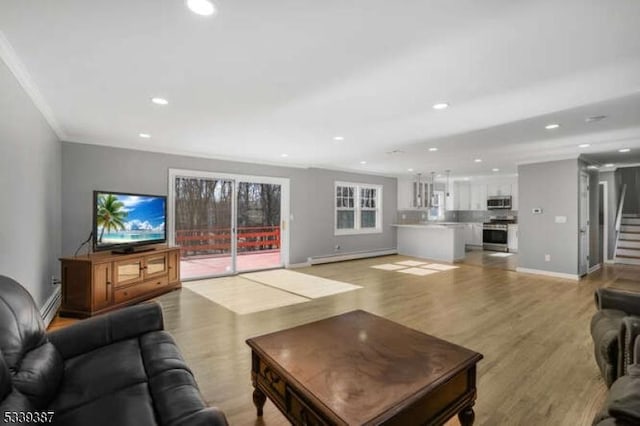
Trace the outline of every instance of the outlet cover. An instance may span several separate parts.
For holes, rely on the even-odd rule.
[[[545,260],[546,262],[550,262],[551,260],[551,255],[549,254],[545,254]]]

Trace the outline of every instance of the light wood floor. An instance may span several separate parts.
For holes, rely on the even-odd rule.
[[[409,259],[400,255],[308,267],[297,271],[355,284],[364,287],[359,290],[318,299],[306,303],[245,315],[237,315],[186,289],[161,296],[157,300],[163,305],[166,327],[175,337],[196,377],[206,402],[224,409],[231,425],[284,425],[289,424],[271,403],[267,402],[263,419],[257,419],[251,397],[250,352],[244,341],[250,337],[290,327],[355,309],[363,309],[410,327],[464,346],[484,354],[478,370],[478,397],[475,408],[477,425],[589,425],[605,398],[606,390],[595,363],[588,322],[594,312],[593,291],[598,287],[639,281],[640,268],[631,266],[608,266],[579,282],[519,273],[506,270],[461,264],[459,269],[421,277],[374,269],[369,266]]]

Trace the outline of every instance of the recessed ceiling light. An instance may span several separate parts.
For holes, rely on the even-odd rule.
[[[139,137],[142,138],[148,139],[151,138],[151,135],[147,133],[139,133]]]
[[[610,163],[603,165],[606,167],[614,167],[614,164]]]
[[[554,123],[553,124],[549,124],[545,126],[545,129],[549,130],[556,129],[560,127],[560,124]]]
[[[284,153],[282,154],[281,155],[282,158],[287,158],[289,155],[285,153]]]
[[[594,169],[598,169],[598,166],[594,165],[591,165],[587,166],[587,169],[594,170]]]
[[[408,172],[412,172],[415,170],[412,168],[407,169]]]
[[[474,162],[479,163],[483,162],[482,161],[482,159],[478,158],[474,159]]]
[[[578,145],[579,148],[587,148],[591,146],[590,144],[586,143]]]
[[[164,98],[158,97],[154,97],[150,100],[155,104],[160,105],[166,105],[170,102]]]
[[[364,161],[360,161],[360,164],[364,165],[368,163],[367,162],[363,160]]]
[[[338,141],[343,141],[344,139],[344,137],[342,136],[335,136],[333,139],[333,140]]]
[[[630,148],[622,148],[624,149],[619,149],[619,152],[624,153],[629,152],[630,150]]]
[[[429,151],[433,152],[438,151],[438,148],[434,147],[430,147],[432,148],[429,148]]]
[[[449,105],[448,103],[437,103],[433,105],[433,109],[440,110],[446,109],[450,106]]]
[[[464,177],[463,179],[464,181],[468,181],[471,179],[468,177]]]
[[[207,0],[187,0],[187,5],[190,10],[198,15],[207,16],[213,15],[215,12],[215,8],[211,2]]]
[[[492,171],[494,172],[498,172],[501,171],[497,168],[493,168]]]

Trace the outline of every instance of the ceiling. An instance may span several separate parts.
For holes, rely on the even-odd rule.
[[[213,17],[196,16],[186,8],[183,0],[113,0],[106,2],[79,0],[13,0],[0,2],[0,55],[27,89],[61,138],[66,141],[293,166],[330,168],[396,176],[450,169],[453,176],[515,174],[518,164],[578,157],[581,153],[596,162],[638,162],[640,146],[640,5],[637,0],[517,0],[405,0],[401,3],[378,0],[303,2],[296,0],[213,0],[219,12]],[[170,100],[167,106],[154,105],[149,100],[156,95]],[[606,114],[604,121],[585,123],[586,117]],[[432,104],[449,102],[447,110],[433,110]],[[555,131],[543,128],[550,123],[561,123]],[[631,148],[630,154],[618,154],[619,148]],[[140,139],[140,132],[151,134],[151,139]]]

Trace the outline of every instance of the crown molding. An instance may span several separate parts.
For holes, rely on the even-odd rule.
[[[62,127],[55,118],[52,110],[35,84],[27,70],[18,57],[15,51],[1,30],[0,31],[0,58],[7,66],[47,122],[57,136],[59,140],[63,140],[67,139],[67,135]]]

